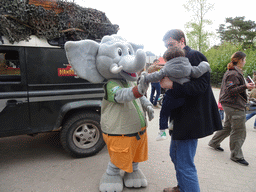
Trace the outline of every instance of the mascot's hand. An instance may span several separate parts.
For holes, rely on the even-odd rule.
[[[142,72],[139,82],[138,86],[138,90],[141,95],[145,95],[146,92],[149,86],[149,83],[147,83],[145,78],[147,74],[146,72]]]
[[[148,116],[150,122],[154,117],[154,110],[152,106],[147,106],[147,109],[146,109]]]

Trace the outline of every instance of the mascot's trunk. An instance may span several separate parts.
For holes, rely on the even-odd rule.
[[[144,51],[140,49],[138,51],[137,49],[136,56],[134,57],[129,56],[122,58],[122,59],[119,64],[121,65],[119,66],[123,66],[123,70],[127,72],[132,73],[140,71],[144,69],[146,61],[146,55]]]

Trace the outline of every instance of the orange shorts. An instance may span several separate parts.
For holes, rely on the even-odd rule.
[[[103,138],[107,146],[110,158],[110,160],[115,166],[124,171],[129,173],[133,172],[133,168],[132,163],[135,162],[142,162],[147,160],[148,158],[148,146],[147,135],[147,131],[142,135],[140,135],[140,139],[138,141],[136,137],[136,136],[129,137],[127,136],[110,136],[106,134],[103,133]],[[142,128],[143,131],[146,128]]]

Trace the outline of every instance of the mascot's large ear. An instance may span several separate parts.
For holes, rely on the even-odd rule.
[[[87,80],[91,82],[92,83],[99,83],[103,82],[104,78],[98,71],[96,65],[96,57],[98,52],[99,46],[100,45],[96,42],[91,40],[83,40],[79,41],[70,41],[65,43],[65,49],[68,60],[75,72],[79,77]]]

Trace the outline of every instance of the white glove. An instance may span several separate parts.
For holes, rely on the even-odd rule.
[[[146,109],[148,116],[150,122],[154,117],[154,110],[152,106],[147,106],[147,109]]]
[[[145,95],[146,92],[149,86],[149,83],[146,82],[145,77],[147,73],[146,72],[142,72],[138,85],[138,90],[141,95]]]

